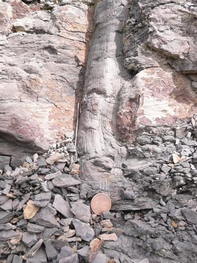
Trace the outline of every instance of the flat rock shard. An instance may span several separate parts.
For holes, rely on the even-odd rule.
[[[39,209],[39,207],[38,207],[35,205],[34,205],[33,201],[29,200],[31,201],[28,201],[26,206],[25,206],[23,214],[24,214],[24,219],[30,219],[34,217],[37,213]]]
[[[53,182],[54,186],[59,187],[66,187],[73,186],[81,184],[82,183],[78,180],[74,178],[70,175],[66,174],[61,174],[63,175],[56,176],[52,181],[52,184]]]

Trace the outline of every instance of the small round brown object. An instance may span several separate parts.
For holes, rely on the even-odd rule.
[[[96,194],[92,199],[91,202],[91,208],[93,212],[97,215],[101,215],[102,213],[107,212],[111,209],[111,204],[112,206],[111,200],[108,194],[106,193],[100,193]]]

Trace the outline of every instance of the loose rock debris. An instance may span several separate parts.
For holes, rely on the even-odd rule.
[[[35,154],[31,159],[28,155],[26,161],[23,165],[13,170],[10,166],[9,169],[3,169],[0,179],[0,263],[24,263],[55,262],[59,263],[68,262],[72,263],[83,262],[107,262],[106,260],[110,259],[101,252],[101,246],[105,240],[114,240],[113,235],[109,232],[109,238],[104,236],[99,237],[100,233],[108,233],[113,226],[112,222],[108,219],[102,220],[104,218],[101,214],[97,216],[91,211],[90,204],[91,199],[96,192],[89,198],[81,198],[80,195],[81,188],[84,183],[79,179],[79,165],[75,159],[74,163],[70,155],[57,152],[40,155]],[[99,240],[100,246],[94,245],[98,249],[93,249],[93,244],[94,240]],[[95,254],[91,260],[92,252]],[[109,211],[111,204],[107,210]],[[103,203],[100,203],[101,208]],[[60,163],[65,165],[59,165]]]
[[[14,169],[6,166],[0,176],[0,263],[8,263],[43,262],[60,263],[66,262],[75,263],[149,263],[156,262],[169,263],[180,263],[180,258],[192,263],[197,259],[195,246],[197,218],[197,208],[196,193],[197,175],[196,170],[197,158],[196,154],[197,146],[196,138],[191,125],[188,121],[184,127],[186,135],[180,138],[180,134],[169,128],[165,127],[148,131],[142,131],[138,136],[136,144],[128,147],[128,159],[123,162],[122,169],[125,184],[116,186],[116,190],[120,192],[119,199],[111,199],[114,188],[113,184],[109,186],[109,192],[105,192],[92,182],[80,180],[78,160],[71,154],[65,154],[63,159],[57,160],[52,164],[47,164],[46,159],[53,155],[53,151],[42,155],[36,155],[32,158],[28,157],[23,165]],[[173,153],[181,157],[178,162],[174,162]],[[163,138],[159,137],[162,132]],[[150,142],[152,143],[150,152]]]

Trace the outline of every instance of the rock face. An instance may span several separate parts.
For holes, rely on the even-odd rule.
[[[125,64],[127,68],[138,72],[146,68],[153,67],[161,65],[162,54],[164,59],[162,64],[166,64],[165,59],[171,67],[177,71],[189,74],[197,74],[196,53],[196,47],[195,43],[196,39],[196,4],[194,0],[187,1],[183,0],[167,1],[159,0],[153,1],[147,0],[141,0],[139,1],[135,0],[131,2],[130,14],[127,23],[125,52],[126,54]]]
[[[14,0],[0,3],[0,86],[0,169],[4,169],[0,177],[0,232],[3,243],[0,248],[3,252],[3,260],[7,260],[8,250],[15,246],[9,262],[15,262],[22,253],[29,258],[34,257],[28,262],[46,262],[46,258],[60,262],[106,261],[136,263],[180,263],[197,262],[196,228],[197,220],[197,187],[197,32],[197,11],[196,0],[100,0],[96,1],[78,0],[65,0],[54,2],[38,2]],[[89,206],[90,199],[98,192],[108,192],[112,200],[112,210],[100,217],[92,215]],[[45,155],[27,159],[22,168],[11,169],[13,165],[24,155],[49,149],[49,145],[57,141],[56,150],[52,155],[50,149]],[[28,201],[33,203],[36,215],[30,218],[23,218],[22,212]],[[112,220],[112,227],[101,227],[100,220]],[[75,133],[74,143],[66,138]],[[118,232],[114,242],[109,242],[111,236]],[[18,232],[23,235],[18,241]],[[106,240],[102,240],[103,232]]]
[[[171,125],[178,119],[184,119],[193,115],[196,111],[197,94],[193,88],[192,79],[192,75],[196,74],[196,33],[196,7],[192,1],[165,1],[159,0],[153,1],[132,1],[124,36],[124,41],[125,65],[128,70],[136,75],[132,82],[132,88],[138,92],[139,98],[138,110],[136,116],[136,124],[137,128],[142,126],[151,125]]]
[[[73,134],[75,120],[77,115],[76,110],[76,92],[81,87],[83,66],[85,62],[89,26],[88,19],[89,9],[88,5],[83,3],[74,3],[61,6],[57,4],[50,8],[45,4],[32,4],[28,5],[19,0],[0,3],[0,23],[1,27],[0,38],[0,52],[1,56],[0,71],[0,98],[1,102],[0,109],[0,155],[10,156],[19,158],[24,152],[34,152],[40,150],[47,150],[50,144],[62,139],[66,136]]]

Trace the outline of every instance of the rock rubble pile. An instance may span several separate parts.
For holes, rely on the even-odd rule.
[[[92,215],[89,203],[91,196],[87,197],[88,191],[87,185],[79,179],[79,167],[74,144],[68,141],[66,145],[41,156],[35,154],[33,158],[27,157],[22,166],[13,170],[8,164],[1,172],[0,183],[0,262],[11,263],[30,262],[28,263],[49,262],[71,263],[84,262],[89,262],[91,257],[91,262],[106,262],[110,259],[101,252],[97,253],[102,243],[106,240],[117,240],[117,236],[113,231],[113,225],[110,220],[106,220],[101,216]]]
[[[122,164],[122,176],[119,184],[109,180],[105,189],[95,182],[81,180],[80,166],[75,147],[71,140],[59,145],[59,149],[53,149],[43,155],[36,154],[32,157],[27,157],[23,166],[13,169],[7,165],[3,168],[0,179],[0,263],[30,262],[75,263],[79,262],[106,263],[156,263],[180,263],[195,262],[197,258],[196,247],[197,234],[196,230],[197,220],[196,202],[197,164],[196,117],[191,120],[182,121],[175,127],[151,127],[143,129],[138,133],[135,143],[127,146],[128,152],[127,158]],[[90,204],[93,197],[99,192],[106,192],[112,199],[112,206],[111,211],[96,215],[91,211]],[[113,199],[113,193],[117,191],[118,195]],[[105,169],[100,161],[100,170]]]

